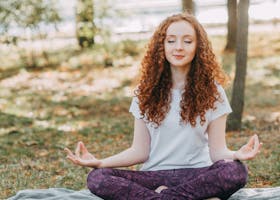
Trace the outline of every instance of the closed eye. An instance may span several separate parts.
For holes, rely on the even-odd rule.
[[[191,41],[184,41],[184,43],[185,43],[189,44],[193,42]]]
[[[170,40],[166,41],[169,43],[174,43],[176,41]]]

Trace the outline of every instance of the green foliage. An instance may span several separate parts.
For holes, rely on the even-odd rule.
[[[139,47],[138,42],[131,40],[125,40],[121,42],[121,48],[124,55],[135,56],[139,55],[142,49],[140,48]]]
[[[101,42],[107,50],[111,47],[109,45],[111,41],[111,27],[105,22],[109,19],[113,19],[117,17],[122,17],[126,16],[124,13],[118,10],[114,9],[112,5],[115,2],[107,0],[100,1],[86,0],[78,0],[76,8],[76,32],[80,47],[84,48],[87,47],[92,47],[95,42],[95,36],[99,36]],[[106,59],[109,60],[109,58]],[[106,61],[109,62],[111,61]]]
[[[55,0],[20,0],[22,1],[12,0],[7,1],[5,0],[0,0],[0,16],[1,26],[3,26],[5,32],[11,27],[16,25],[23,28],[31,28],[33,29],[38,27],[40,23],[50,24],[59,22],[61,18],[60,17],[54,5]]]
[[[11,48],[15,47],[20,39],[26,40],[26,35],[22,34],[17,36],[12,36],[8,34],[9,30],[13,28],[20,28],[26,30],[31,30],[32,34],[28,39],[28,40],[32,40],[36,37],[40,39],[44,39],[46,37],[47,33],[44,34],[41,30],[42,25],[46,25],[55,24],[61,20],[56,8],[56,0],[21,0],[23,1],[11,0],[8,1],[4,0],[0,0],[0,15],[1,27],[0,32],[4,33],[0,39],[3,43],[10,44]],[[14,60],[21,60],[20,67],[29,67],[34,68],[41,65],[48,65],[49,61],[46,52],[41,52],[42,57],[38,58],[37,56],[38,54],[31,48],[27,50],[23,48],[24,49],[12,49],[14,55],[18,53],[19,59],[14,58]]]
[[[32,52],[34,51],[28,53],[22,50],[15,51],[11,51],[3,52],[3,54],[0,54],[0,62],[4,65],[0,65],[0,80],[17,74],[22,70],[24,71],[37,70],[41,69],[42,70],[49,68],[58,68],[60,67],[70,69],[78,69],[96,67],[115,66],[113,67],[124,66],[131,66],[133,63],[135,58],[140,58],[143,54],[143,48],[145,44],[145,41],[121,41],[108,44],[108,48],[101,44],[95,44],[94,47],[81,50],[77,49],[77,47],[69,46],[56,50],[47,50],[43,52]]]
[[[94,9],[93,0],[79,0],[77,1],[76,10],[76,32],[78,40],[79,45],[83,48],[87,47],[91,47],[94,43],[95,30],[94,19]]]

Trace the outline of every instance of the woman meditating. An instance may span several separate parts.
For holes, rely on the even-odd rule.
[[[212,198],[217,199],[227,199],[246,184],[248,172],[246,167],[241,161],[254,158],[258,153],[261,147],[257,135],[252,136],[246,144],[236,151],[232,151],[227,148],[225,137],[225,131],[227,115],[232,111],[224,90],[222,86],[226,83],[226,76],[217,62],[206,33],[204,29],[194,16],[185,13],[171,16],[164,20],[155,31],[150,41],[141,65],[142,69],[140,81],[137,87],[129,110],[135,118],[134,127],[134,137],[131,147],[118,154],[102,159],[95,158],[87,149],[82,142],[78,142],[75,154],[66,148],[67,156],[74,164],[94,168],[88,175],[87,184],[90,191],[94,194],[104,199],[123,200],[196,200]],[[119,167],[127,167],[140,163],[144,163],[139,171],[115,169]]]

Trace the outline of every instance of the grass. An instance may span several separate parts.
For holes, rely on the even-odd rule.
[[[127,60],[127,52],[131,51],[130,42],[127,42],[121,47],[127,49],[122,52],[126,60],[121,60],[120,51],[113,59],[118,65],[112,68],[106,68],[100,67],[102,59],[96,63],[91,60],[91,51],[81,52],[73,57],[77,61],[69,60],[53,68],[42,68],[38,70],[19,70],[18,73],[3,77],[0,83],[0,188],[1,199],[14,195],[19,190],[31,188],[67,187],[77,190],[85,188],[86,176],[90,169],[75,166],[66,160],[63,150],[64,147],[74,148],[77,141],[83,140],[90,150],[96,157],[101,158],[120,152],[131,145],[133,128],[133,117],[128,111],[131,99],[134,81],[137,75],[140,56],[132,57]],[[247,141],[248,137],[257,133],[264,144],[261,154],[255,159],[251,161],[246,161],[249,167],[250,178],[247,187],[264,187],[279,186],[280,168],[279,158],[280,152],[279,118],[268,122],[266,117],[280,111],[280,96],[279,69],[280,59],[276,56],[279,52],[280,41],[276,39],[275,35],[266,34],[265,39],[263,34],[250,35],[248,70],[243,129],[239,132],[228,132],[227,139],[229,147],[236,150]],[[234,57],[228,54],[220,55],[226,39],[222,37],[216,37],[211,39],[219,58],[228,72],[232,75]],[[273,48],[261,54],[258,49],[265,48],[271,44]],[[129,168],[138,170],[139,166],[134,166]],[[230,86],[227,91],[230,97]],[[143,50],[142,41],[140,46]],[[75,61],[78,65],[74,66]]]

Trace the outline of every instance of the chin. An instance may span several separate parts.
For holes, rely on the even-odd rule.
[[[172,67],[180,68],[185,67],[189,66],[187,65],[189,64],[171,64]]]

